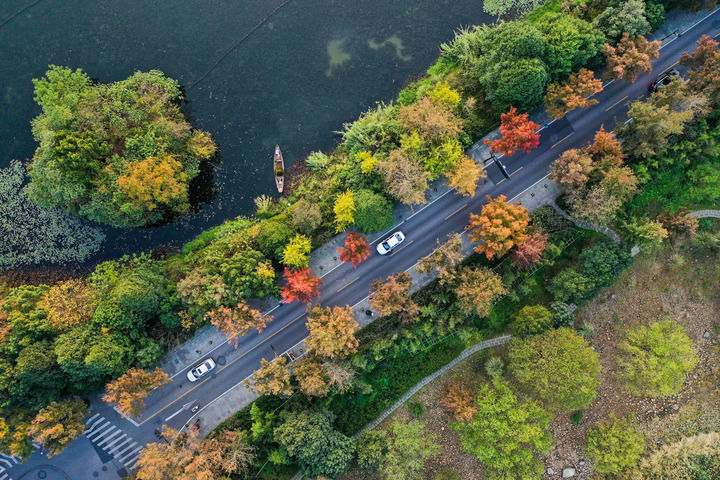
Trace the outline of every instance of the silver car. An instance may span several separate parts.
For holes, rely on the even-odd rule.
[[[199,365],[187,372],[187,377],[190,382],[194,382],[215,368],[216,364],[212,358],[208,358]]]
[[[384,255],[389,253],[400,244],[405,240],[405,236],[401,231],[397,231],[377,245],[377,251],[380,255]]]

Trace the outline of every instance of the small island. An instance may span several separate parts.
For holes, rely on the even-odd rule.
[[[39,145],[28,168],[31,179],[28,189],[29,196],[41,206],[61,208],[84,218],[122,228],[149,226],[175,214],[187,212],[189,206],[189,184],[198,174],[200,163],[212,157],[216,151],[216,145],[208,133],[192,128],[180,110],[179,104],[183,97],[180,84],[157,70],[136,73],[124,80],[108,84],[96,83],[80,69],[74,71],[65,67],[51,66],[43,78],[34,80],[35,99],[43,111],[32,121],[33,134]]]

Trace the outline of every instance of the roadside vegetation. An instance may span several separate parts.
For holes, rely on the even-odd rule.
[[[395,204],[422,205],[430,182],[441,178],[464,195],[473,196],[484,171],[463,153],[466,147],[499,124],[502,136],[488,146],[507,155],[537,147],[537,127],[526,114],[546,104],[556,115],[591,104],[581,99],[600,88],[592,70],[605,65],[608,77],[630,80],[649,67],[660,45],[642,37],[663,19],[662,3],[628,2],[548,2],[522,19],[460,31],[424,77],[401,90],[396,104],[379,105],[343,128],[341,145],[332,153],[313,152],[306,160],[307,168],[290,183],[287,203],[259,196],[256,217],[235,219],[202,234],[174,255],[141,255],[99,264],[89,276],[50,285],[2,285],[0,296],[0,447],[14,454],[28,455],[35,440],[55,454],[82,432],[76,423],[87,407],[78,399],[105,388],[105,398],[131,417],[138,414],[152,389],[167,382],[167,375],[153,368],[165,351],[206,323],[214,324],[232,342],[252,330],[261,331],[272,318],[259,313],[257,300],[272,297],[309,304],[309,354],[291,366],[283,356],[264,361],[249,386],[262,396],[204,440],[166,430],[166,443],[149,444],[140,459],[136,478],[288,478],[299,468],[308,475],[335,478],[357,466],[385,478],[417,478],[439,449],[422,418],[425,407],[415,404],[412,422],[393,422],[386,430],[351,438],[421,379],[445,365],[471,344],[509,330],[517,336],[500,357],[487,364],[484,385],[459,386],[446,403],[457,414],[451,425],[467,453],[480,461],[488,479],[522,471],[524,478],[539,478],[546,455],[553,455],[556,421],[600,402],[604,369],[602,344],[593,343],[592,320],[577,321],[572,308],[594,298],[632,263],[627,246],[639,243],[647,253],[681,245],[716,252],[720,243],[715,226],[704,231],[681,208],[716,205],[718,94],[716,41],[703,38],[696,52],[681,59],[691,70],[689,83],[675,82],[629,111],[634,121],[618,132],[624,143],[602,129],[588,147],[563,153],[551,170],[564,195],[560,203],[576,216],[617,229],[625,241],[620,247],[596,233],[575,229],[549,206],[532,213],[500,195],[470,217],[469,237],[478,244],[475,255],[462,259],[459,237],[450,237],[417,267],[438,277],[412,296],[410,275],[400,273],[373,283],[371,307],[382,316],[361,331],[348,308],[311,306],[323,285],[309,267],[309,252],[336,234],[351,228],[339,258],[356,266],[370,253],[364,234],[391,227]],[[107,86],[92,84],[82,72],[55,67],[35,86],[44,113],[33,123],[40,145],[30,170],[29,196],[37,201],[118,226],[146,225],[187,209],[187,188],[200,162],[216,150],[208,135],[190,128],[174,102],[180,97],[178,84],[155,71]],[[626,334],[622,344],[622,389],[661,397],[679,392],[700,360],[686,330],[660,316]],[[637,469],[640,446],[631,421],[599,418],[588,455],[601,471]],[[81,117],[117,93],[118,118],[142,118],[135,127],[104,132],[102,120]],[[659,339],[673,340],[667,359],[638,361],[638,352],[651,355]],[[149,118],[121,101],[139,96],[156,107]],[[610,458],[604,445],[626,442],[632,458]],[[492,411],[506,424],[485,425]],[[686,442],[709,442],[707,437],[690,437]]]

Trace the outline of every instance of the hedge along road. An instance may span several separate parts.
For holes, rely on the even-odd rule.
[[[528,154],[519,154],[502,159],[511,178],[505,179],[494,165],[487,168],[488,177],[471,200],[450,191],[397,226],[406,234],[405,243],[390,255],[380,256],[375,253],[355,269],[350,265],[343,265],[327,273],[323,279],[322,294],[318,302],[323,305],[355,305],[366,298],[372,281],[407,269],[432,251],[438,242],[449,234],[463,231],[468,222],[469,212],[479,212],[488,195],[494,197],[502,194],[512,199],[546,177],[549,166],[564,150],[581,147],[591,141],[596,131],[602,126],[608,131],[626,120],[627,104],[647,94],[647,85],[660,73],[674,66],[683,52],[692,51],[701,35],[720,36],[720,13],[717,9],[681,36],[667,40],[654,65],[653,73],[641,76],[633,85],[622,81],[610,83],[605,90],[595,97],[599,103],[588,109],[573,112],[542,129],[540,146]],[[156,390],[148,397],[145,410],[140,419],[129,423],[98,398],[93,399],[91,408],[123,428],[142,444],[157,440],[153,432],[171,416],[170,426],[181,427],[192,415],[188,405],[206,405],[257,369],[262,358],[269,359],[293,346],[306,336],[304,305],[296,302],[275,309],[272,313],[274,319],[261,334],[254,333],[243,337],[237,349],[227,344],[212,353],[219,366],[207,378],[190,383],[183,372],[167,385]],[[50,463],[73,460],[61,454],[50,459]]]

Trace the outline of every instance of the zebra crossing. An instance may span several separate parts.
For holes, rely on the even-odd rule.
[[[140,455],[143,445],[138,443],[116,426],[99,414],[94,414],[85,422],[87,427],[84,433],[87,438],[97,447],[103,450],[128,469],[132,470]],[[0,480],[8,480],[0,478]]]
[[[21,458],[17,456],[13,456],[4,454],[0,454],[0,480],[12,480],[6,472],[8,470],[17,464],[18,464]]]

